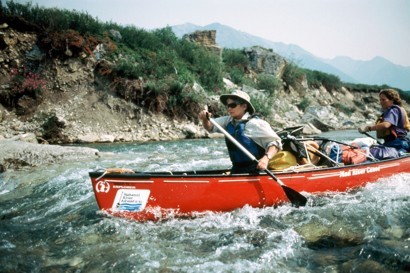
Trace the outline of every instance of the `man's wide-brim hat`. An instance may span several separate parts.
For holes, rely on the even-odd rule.
[[[227,103],[227,99],[229,98],[234,99],[232,100],[238,99],[242,100],[246,102],[248,106],[248,111],[251,115],[252,114],[255,112],[255,108],[253,106],[250,101],[250,97],[246,92],[239,90],[234,90],[229,94],[225,94],[220,96],[220,100],[225,106]]]

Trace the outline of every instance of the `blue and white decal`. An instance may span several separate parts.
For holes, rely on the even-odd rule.
[[[150,192],[149,190],[133,189],[121,189],[117,191],[115,199],[113,204],[112,207],[114,210],[122,210],[135,212],[139,212],[141,211],[145,208]]]

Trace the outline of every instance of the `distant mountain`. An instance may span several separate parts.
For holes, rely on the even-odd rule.
[[[361,83],[370,84],[375,84],[380,85],[385,84],[405,90],[410,90],[410,67],[406,67],[394,64],[388,60],[381,57],[376,57],[369,61],[360,61],[354,60],[349,57],[344,57],[337,57],[331,60],[326,60],[324,61],[349,75],[354,75]]]
[[[243,48],[258,45],[267,48],[271,48],[277,53],[293,62],[301,67],[320,71],[338,76],[342,81],[353,83],[375,84],[380,85],[385,84],[405,90],[410,90],[410,67],[396,65],[389,61],[381,57],[377,57],[370,61],[357,61],[347,57],[337,57],[331,60],[317,57],[297,45],[278,42],[273,42],[266,39],[255,36],[218,23],[214,23],[204,26],[199,26],[188,23],[171,27],[177,37],[181,37],[186,34],[194,32],[198,30],[217,30],[216,41],[219,46],[227,48]]]

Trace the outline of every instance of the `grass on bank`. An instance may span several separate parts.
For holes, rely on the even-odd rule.
[[[99,43],[105,43],[111,50],[106,52],[104,58],[111,62],[111,66],[103,68],[101,77],[110,82],[112,89],[125,99],[130,99],[150,111],[164,113],[174,117],[191,119],[196,117],[197,113],[209,96],[224,92],[223,76],[228,78],[239,86],[246,85],[266,92],[268,98],[253,98],[253,102],[262,116],[269,117],[272,111],[271,106],[276,99],[275,92],[286,87],[295,86],[305,78],[309,86],[315,88],[323,86],[328,90],[338,90],[343,86],[351,90],[367,92],[375,92],[387,86],[377,86],[358,84],[342,83],[338,77],[327,73],[300,68],[292,63],[288,63],[281,78],[266,74],[258,74],[256,79],[252,79],[247,72],[250,65],[249,60],[243,51],[239,49],[224,49],[221,57],[206,49],[187,40],[177,38],[170,27],[149,31],[132,26],[122,26],[112,22],[101,22],[98,18],[94,18],[87,13],[54,8],[43,8],[30,3],[20,4],[13,1],[7,1],[5,7],[0,3],[0,12],[7,17],[21,17],[26,21],[37,26],[43,40],[63,47],[64,35],[77,38],[79,50],[89,43],[90,50],[84,50],[93,55],[92,47]],[[195,82],[199,83],[204,89],[203,93],[191,89]],[[143,83],[141,95],[135,89],[138,83]],[[304,99],[299,106],[305,108],[309,101]],[[409,98],[399,90],[404,99]],[[53,57],[66,58],[66,56],[60,55]]]

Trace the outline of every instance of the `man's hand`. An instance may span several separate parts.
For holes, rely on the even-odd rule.
[[[262,171],[267,169],[269,163],[269,159],[264,155],[261,159],[260,157],[257,167],[257,169],[262,170]]]
[[[202,110],[200,113],[199,117],[203,122],[208,120],[208,116],[209,118],[212,117],[212,114],[210,113],[206,110]]]
[[[358,132],[361,133],[365,133],[371,131],[371,126],[363,126],[365,127],[358,128]]]
[[[206,110],[202,110],[199,115],[199,119],[201,120],[203,125],[206,130],[210,132],[212,130],[213,126],[209,119],[209,118],[213,117],[211,116],[213,115]]]

